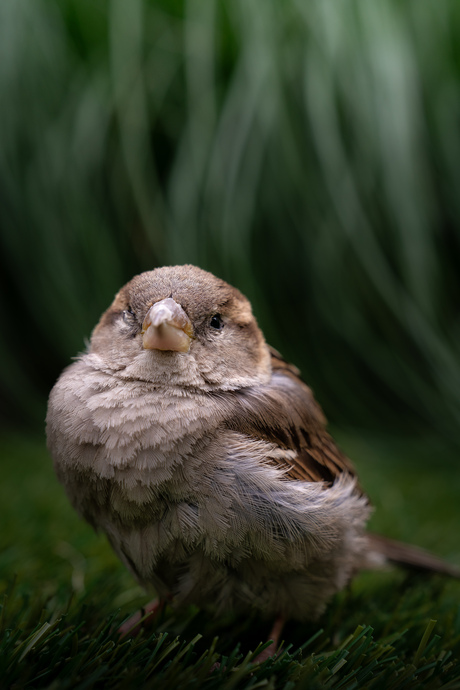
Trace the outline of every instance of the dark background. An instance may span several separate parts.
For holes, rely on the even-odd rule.
[[[268,341],[299,366],[336,428],[411,436],[430,435],[454,447],[459,445],[460,387],[459,249],[460,239],[460,8],[457,2],[328,3],[322,0],[236,1],[121,0],[2,0],[0,7],[0,200],[2,312],[1,406],[4,425],[42,434],[47,393],[63,367],[84,347],[84,341],[119,287],[136,273],[160,265],[193,262],[236,285],[249,296]]]

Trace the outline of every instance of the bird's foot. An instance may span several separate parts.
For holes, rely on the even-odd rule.
[[[156,598],[134,614],[118,628],[120,638],[124,638],[126,636],[134,637],[140,632],[141,628],[150,625],[156,617],[164,608],[166,600]]]
[[[276,619],[268,639],[271,640],[271,644],[258,654],[252,662],[256,664],[260,664],[266,661],[267,659],[276,655],[278,651],[278,647],[279,639],[281,635],[285,622],[285,617],[280,615]]]

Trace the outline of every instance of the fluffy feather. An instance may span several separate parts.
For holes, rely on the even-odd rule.
[[[327,432],[322,412],[297,370],[266,344],[246,298],[228,284],[193,266],[159,268],[136,277],[119,292],[93,332],[89,351],[64,371],[51,393],[47,418],[48,443],[56,471],[74,507],[96,528],[106,533],[116,553],[142,584],[154,586],[161,595],[172,594],[177,604],[193,602],[201,606],[211,605],[217,610],[254,607],[264,615],[306,619],[319,615],[331,596],[346,584],[356,570],[383,562],[387,556],[381,542],[371,547],[364,528],[371,510],[348,459],[338,449]],[[194,328],[189,352],[150,350],[142,345],[142,323],[152,305],[164,299],[174,300],[184,311]]]

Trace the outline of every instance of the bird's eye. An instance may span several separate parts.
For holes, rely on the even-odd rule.
[[[133,320],[135,316],[134,312],[131,309],[131,307],[127,307],[129,308],[125,310],[122,313],[122,317],[125,323],[132,324]]]
[[[224,324],[222,318],[219,314],[214,314],[211,319],[209,323],[210,327],[217,330],[221,330],[223,328]]]

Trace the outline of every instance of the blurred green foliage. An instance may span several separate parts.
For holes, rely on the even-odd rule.
[[[460,220],[460,5],[454,0],[423,4],[417,0],[372,2],[207,0],[2,0],[0,7],[0,279],[3,290],[2,405],[6,420],[29,423],[42,419],[47,392],[63,366],[84,346],[84,340],[118,288],[135,273],[166,263],[193,262],[229,280],[249,296],[269,341],[299,365],[334,423],[396,431],[429,431],[456,440],[460,416],[459,224]]]

